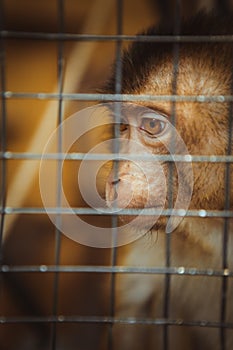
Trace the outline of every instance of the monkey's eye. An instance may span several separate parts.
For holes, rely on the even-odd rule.
[[[128,130],[128,126],[127,122],[123,119],[122,119],[119,126],[120,132],[122,133]]]
[[[129,129],[129,124],[126,122],[128,121],[122,118],[119,124],[117,124],[117,126],[119,129],[120,133],[123,133]]]
[[[147,118],[145,117],[141,119],[140,128],[140,129],[144,131],[150,135],[156,137],[163,133],[164,129],[165,131],[166,125],[167,123],[157,118]]]
[[[119,123],[120,124],[116,123],[118,124],[113,123],[113,127],[117,129],[118,131],[119,129],[120,134],[121,134],[127,131],[129,127],[128,123],[127,122],[127,121],[122,119]]]

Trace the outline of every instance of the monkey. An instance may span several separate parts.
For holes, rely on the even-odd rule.
[[[117,265],[137,269],[132,273],[117,273],[115,277],[115,322],[113,326],[113,349],[129,350],[156,349],[189,350],[200,349],[211,350],[224,349],[229,350],[233,348],[233,304],[232,300],[233,284],[229,274],[233,267],[232,251],[233,247],[233,225],[232,214],[228,217],[208,215],[208,212],[233,212],[233,166],[231,162],[227,164],[222,161],[211,161],[209,157],[206,161],[193,161],[191,171],[182,160],[178,168],[184,182],[180,200],[180,210],[189,192],[192,192],[188,209],[198,214],[191,216],[187,215],[167,233],[166,228],[168,217],[162,213],[154,225],[147,221],[149,216],[141,216],[139,224],[133,224],[134,216],[119,213],[120,223],[129,224],[129,230],[142,230],[142,235],[135,241],[117,248]],[[113,167],[106,181],[105,197],[110,208],[115,200],[119,207],[128,209],[157,208],[163,205],[165,209],[174,207],[178,196],[179,186],[178,170],[167,159],[154,161],[146,159],[147,155],[169,155],[169,142],[174,148],[174,154],[183,154],[176,135],[183,140],[190,156],[224,156],[231,155],[233,150],[232,127],[232,103],[223,96],[231,96],[233,85],[233,40],[206,40],[205,37],[233,35],[233,14],[222,16],[200,13],[187,22],[182,21],[175,33],[187,39],[179,42],[152,41],[158,35],[173,36],[175,31],[167,23],[149,29],[141,34],[152,39],[135,42],[122,54],[121,93],[127,95],[150,95],[149,99],[140,99],[132,104],[128,102],[122,104],[118,126],[120,135],[120,152],[144,155],[146,160],[119,159],[116,167]],[[105,88],[106,92],[115,94],[116,84],[116,67]],[[163,203],[160,203],[165,177],[168,188]],[[191,97],[191,99],[170,100],[165,98],[175,96],[180,97]],[[187,36],[198,36],[200,40],[188,40]],[[170,269],[175,269],[175,273],[169,273]],[[178,133],[173,135],[174,128]],[[162,169],[163,175],[157,170]]]

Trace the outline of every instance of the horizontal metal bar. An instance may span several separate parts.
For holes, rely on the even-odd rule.
[[[68,323],[97,324],[114,324],[137,325],[147,325],[162,326],[166,325],[173,326],[203,327],[208,328],[220,328],[233,329],[233,322],[217,322],[204,320],[190,321],[186,321],[182,319],[166,319],[140,318],[130,317],[120,318],[108,316],[70,316],[58,315],[59,316],[23,317],[0,317],[0,324],[35,323]]]
[[[188,162],[186,163],[195,162],[223,163],[233,163],[233,156],[207,155],[178,155],[174,154],[162,155],[159,154],[147,155],[120,153],[115,154],[113,153],[106,154],[100,153],[50,153],[44,154],[40,153],[18,152],[12,152],[8,151],[6,152],[0,152],[0,159],[15,160],[41,160],[43,157],[43,160],[70,160],[74,161],[81,160],[107,160],[105,161],[123,159],[127,157],[127,160],[161,161],[166,162]]]
[[[0,209],[0,214],[5,214],[9,215],[16,214],[42,214],[67,215],[75,215],[73,214],[82,215],[130,215],[151,216],[155,215],[166,216],[172,216],[203,217],[233,218],[233,211],[223,210],[202,210],[204,209],[196,210],[192,210],[176,209],[178,210],[170,209],[158,210],[159,209],[149,208],[143,209],[143,213],[141,208],[135,209],[132,208],[128,209],[121,209],[118,213],[110,212],[110,208],[90,208],[80,207],[76,208],[74,207],[70,208],[54,207],[47,208],[41,207],[22,207],[18,208],[14,207],[5,207]],[[113,209],[116,210],[116,208]]]
[[[103,42],[121,41],[142,42],[176,42],[180,43],[185,42],[191,42],[195,43],[204,42],[214,43],[219,42],[233,42],[233,35],[205,35],[201,36],[195,35],[134,35],[110,35],[84,34],[62,33],[54,33],[36,32],[14,31],[10,31],[4,30],[0,32],[0,37],[4,39],[25,39],[57,41],[80,41],[97,42],[95,41]]]
[[[108,273],[131,274],[142,274],[163,275],[196,276],[219,277],[226,277],[233,278],[233,271],[228,269],[221,269],[217,270],[211,269],[198,269],[194,267],[190,268],[186,268],[182,266],[176,267],[145,267],[141,266],[137,267],[131,266],[94,266],[72,265],[59,265],[61,266],[53,265],[1,265],[0,270],[3,273],[58,273]]]
[[[188,95],[149,95],[145,94],[141,95],[133,94],[110,94],[88,93],[66,93],[58,94],[60,93],[26,92],[1,91],[1,98],[12,99],[28,99],[51,100],[58,100],[62,98],[64,100],[94,101],[119,101],[123,102],[148,101],[181,102],[198,102],[202,103],[217,102],[221,103],[226,102],[233,102],[233,96],[229,95],[194,95],[196,96]]]

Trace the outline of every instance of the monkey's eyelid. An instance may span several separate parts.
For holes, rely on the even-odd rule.
[[[142,118],[141,123],[140,127],[139,125],[139,130],[143,131],[144,132],[148,135],[153,138],[161,137],[167,130],[168,124],[166,121],[163,121],[159,119],[153,118]],[[160,123],[159,127],[161,128],[157,130],[153,130],[153,125],[150,130],[150,125],[144,125],[144,122],[142,121],[147,121],[150,120],[153,122],[153,120]]]
[[[168,121],[168,117],[164,115],[157,112],[150,112],[148,113],[144,113],[140,115],[140,119],[143,118],[154,119],[159,120],[165,123],[169,122]]]

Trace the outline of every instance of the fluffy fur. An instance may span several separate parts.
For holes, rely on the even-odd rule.
[[[182,320],[191,326],[187,327],[173,325],[168,328],[168,345],[171,350],[221,349],[221,342],[225,342],[225,349],[229,350],[233,349],[233,328],[222,331],[217,327],[202,327],[194,324],[204,320],[215,323],[223,321],[233,323],[233,304],[232,300],[233,284],[228,280],[225,298],[225,319],[221,315],[223,277],[171,275],[169,292],[170,302],[166,304],[166,276],[157,274],[118,274],[116,282],[116,314],[117,318],[156,320],[167,318],[173,320]],[[174,44],[170,43],[141,42],[133,44],[129,50],[122,55],[122,94],[181,95],[193,96],[200,95],[212,96],[232,94],[233,51],[233,42],[189,43]],[[232,250],[233,246],[233,219],[186,217],[170,237],[169,266],[200,269],[220,269],[224,267],[233,268]],[[191,155],[225,155],[233,149],[233,143],[229,144],[229,118],[232,105],[226,102],[178,102],[174,105],[171,101],[144,102],[138,104],[163,113],[175,123],[176,128],[185,142]],[[223,210],[233,208],[233,168],[231,164],[228,170],[225,163],[193,163],[194,186],[190,209]],[[118,264],[126,266],[149,267],[165,267],[167,263],[167,237],[164,231],[167,218],[160,218],[152,234],[157,238],[153,241],[149,240],[150,232],[137,241],[118,250]],[[155,349],[159,350],[164,348],[163,325],[143,324],[135,324],[115,324],[114,329],[114,349],[129,350]],[[233,15],[222,18],[201,14],[187,24],[181,24],[180,35],[226,35],[233,34]],[[173,30],[162,25],[159,29],[152,28],[143,34],[150,35],[173,35]],[[143,184],[135,184],[134,200],[129,207],[133,207],[143,192]],[[148,145],[142,138],[143,146],[148,147],[155,154],[160,154],[161,150],[156,143]],[[158,178],[155,178],[156,186],[152,185],[155,205],[160,192]],[[107,84],[107,92],[115,92],[115,74]],[[126,172],[126,164],[122,161],[119,166],[119,181]],[[226,259],[227,267],[223,264],[224,232],[227,239]],[[113,185],[110,177],[108,181],[106,197],[111,201],[111,189]],[[173,191],[176,195],[177,178],[174,172]],[[131,174],[137,170],[127,163],[127,171]],[[168,174],[168,163],[163,163],[164,174]],[[228,188],[224,188],[226,176],[228,176]],[[176,66],[174,70],[174,55],[177,51]],[[174,82],[174,71],[176,71],[176,81]],[[230,199],[226,203],[226,194]]]

